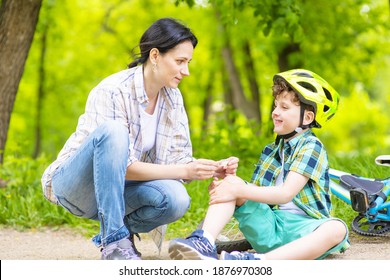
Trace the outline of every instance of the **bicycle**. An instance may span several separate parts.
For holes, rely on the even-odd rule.
[[[330,168],[329,172],[330,178],[330,187],[331,193],[346,203],[350,205],[353,210],[358,213],[351,223],[352,230],[358,234],[366,236],[385,236],[390,230],[390,177],[383,179],[368,178],[338,170]],[[246,251],[252,249],[252,247],[239,230],[237,221],[233,218],[225,227],[219,236],[216,241],[217,252],[225,251],[229,252],[234,251]],[[390,155],[381,155],[374,160],[377,165],[390,166]]]

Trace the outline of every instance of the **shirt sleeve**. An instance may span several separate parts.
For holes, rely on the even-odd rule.
[[[124,126],[128,127],[128,124],[125,103],[123,97],[119,88],[104,86],[105,87],[94,88],[87,102],[86,109],[86,113],[91,122],[93,122],[97,125],[109,120],[116,120],[121,122]]]

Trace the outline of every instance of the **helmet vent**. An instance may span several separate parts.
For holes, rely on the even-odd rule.
[[[299,85],[303,87],[312,92],[317,92],[316,88],[312,85],[310,83],[304,82],[297,82]]]
[[[292,75],[296,75],[300,77],[314,78],[313,76],[306,72],[297,72]]]
[[[325,94],[328,100],[333,101],[333,99],[331,93],[325,88],[323,88]]]
[[[329,109],[330,108],[326,105],[324,105],[323,112],[327,112]]]

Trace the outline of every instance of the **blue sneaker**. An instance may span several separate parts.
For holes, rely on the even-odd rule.
[[[208,239],[203,236],[203,230],[195,230],[190,236],[185,239],[180,239],[180,238],[172,240],[169,245],[169,255],[171,259],[178,260],[217,260],[218,258],[216,247],[212,245]]]
[[[256,256],[256,254],[248,252],[242,252],[234,251],[230,253],[226,252],[227,251],[222,251],[220,255],[220,259],[223,260],[261,260],[260,258]]]

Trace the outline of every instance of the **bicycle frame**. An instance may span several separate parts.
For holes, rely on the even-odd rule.
[[[351,199],[349,190],[340,184],[340,177],[343,175],[351,175],[351,174],[341,171],[334,169],[330,169],[329,172],[331,180],[330,185],[331,192],[346,203],[351,205]],[[379,219],[384,220],[390,220],[390,215],[384,215],[378,212],[390,207],[390,201],[385,202],[382,196],[378,196],[375,200],[372,207],[368,210],[367,214],[372,215],[377,214],[377,216],[372,218],[373,222]],[[386,198],[390,196],[390,177],[386,179],[380,180],[384,185],[383,191],[382,191]],[[376,179],[362,177],[358,177],[365,180],[374,181]]]
[[[377,236],[381,236],[385,234],[385,232],[390,231],[390,199],[388,202],[387,200],[390,194],[390,177],[381,180],[353,175],[349,173],[334,169],[329,169],[330,180],[330,187],[331,193],[346,203],[352,206],[353,210],[360,214],[352,221],[352,229],[358,233],[364,235]],[[378,184],[383,183],[383,188],[376,194],[371,194],[363,187],[346,186],[340,182],[343,175],[353,176],[355,178],[366,181],[370,181],[378,185]]]

